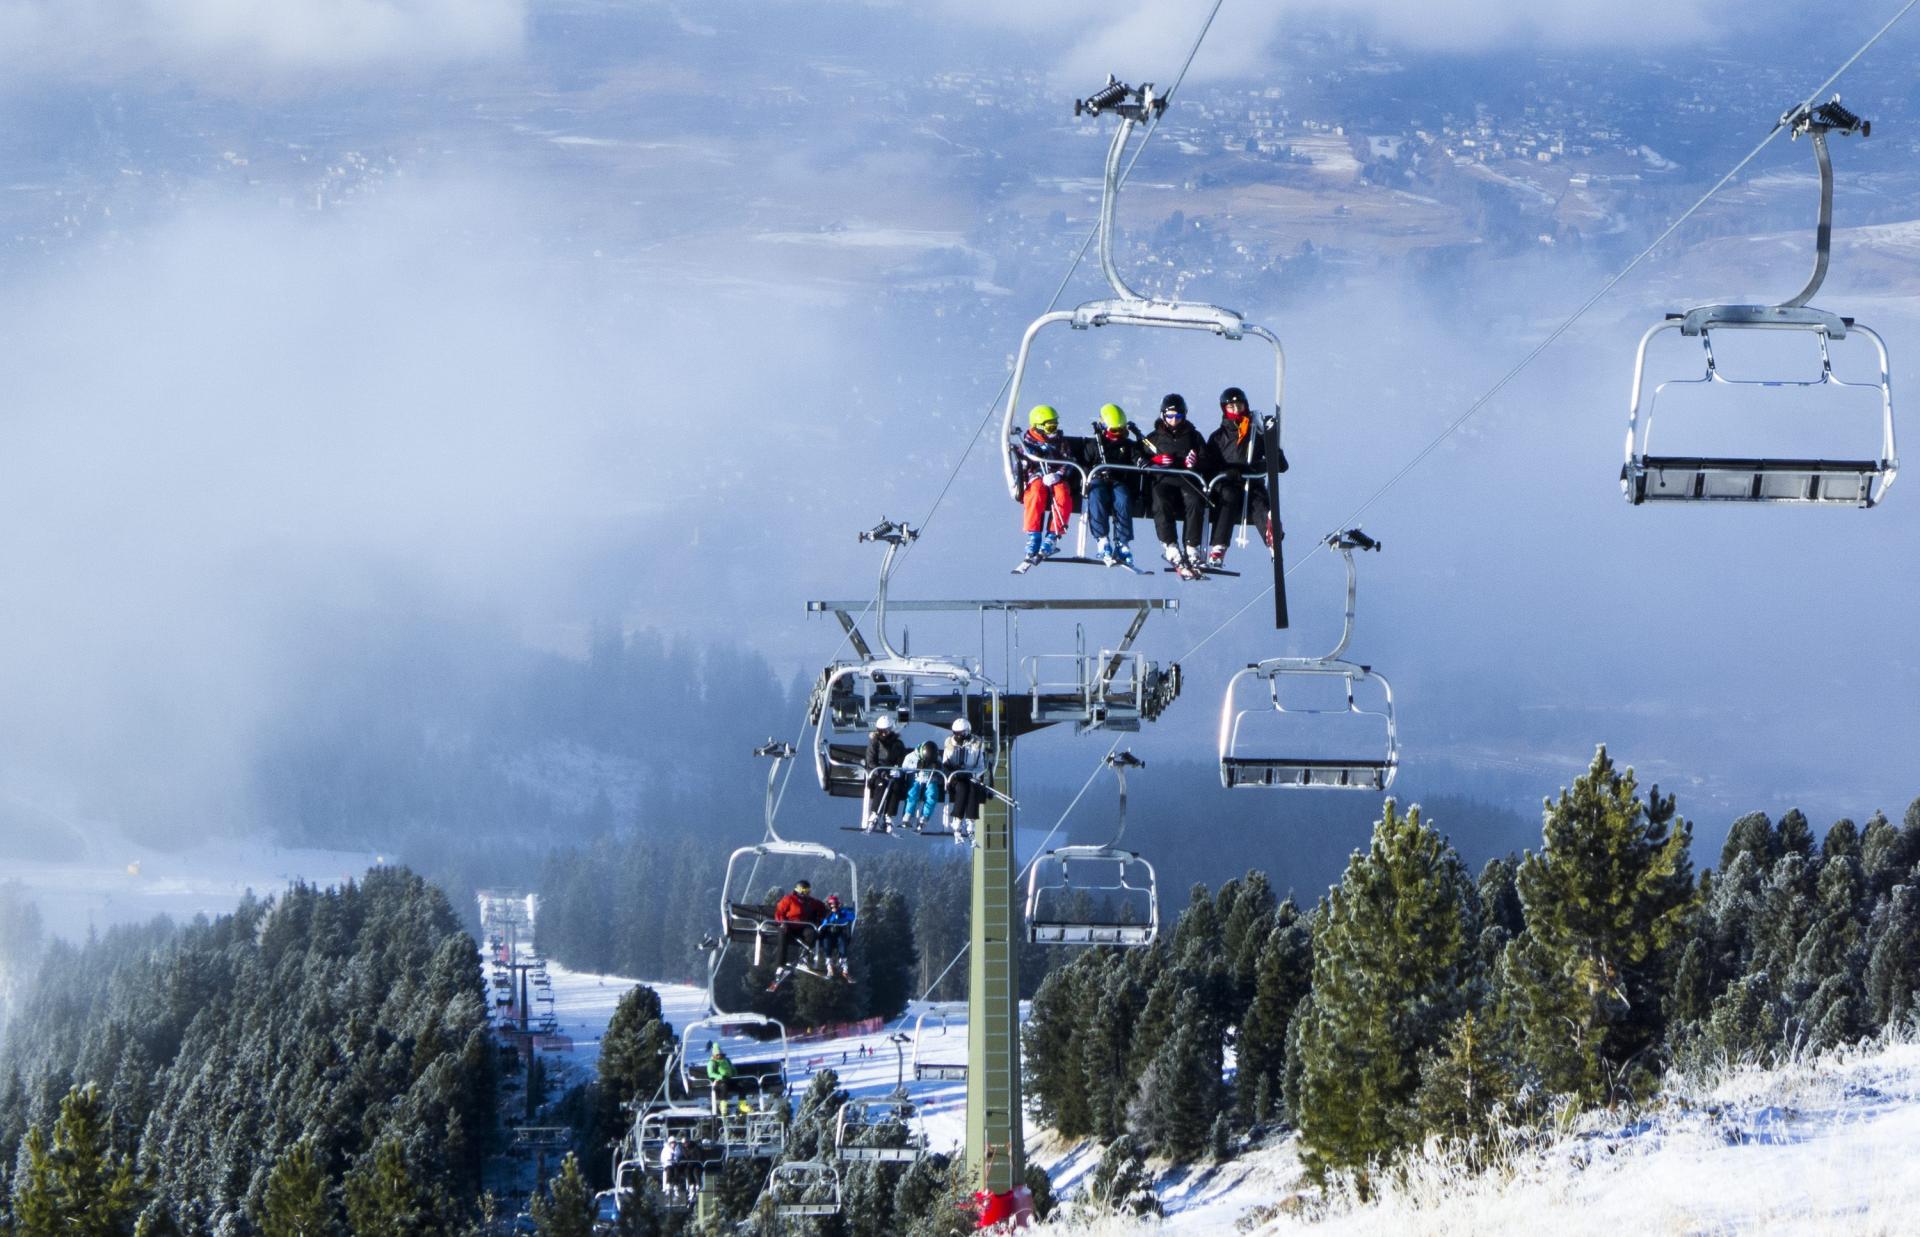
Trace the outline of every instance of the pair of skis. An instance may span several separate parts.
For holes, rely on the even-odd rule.
[[[1012,574],[1021,575],[1042,563],[1094,565],[1120,568],[1137,575],[1148,575],[1152,573],[1142,569],[1131,563],[1117,558],[1110,561],[1105,559],[1076,556],[1064,556],[1028,555],[1012,568]]]
[[[849,974],[844,969],[837,973],[829,972],[824,973],[801,967],[789,966],[776,970],[773,980],[765,990],[770,993],[775,992],[796,972],[804,973],[825,980],[837,979],[850,985],[854,982]]]

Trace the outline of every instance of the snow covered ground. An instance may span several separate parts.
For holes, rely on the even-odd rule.
[[[1365,1205],[1324,1198],[1303,1179],[1291,1139],[1234,1161],[1163,1173],[1157,1188],[1169,1215],[1164,1221],[1112,1221],[1077,1232],[1215,1234],[1565,1233],[1896,1233],[1920,1229],[1920,1155],[1920,1043],[1869,1046],[1771,1070],[1738,1069],[1711,1080],[1678,1082],[1649,1112],[1632,1117],[1594,1113],[1552,1143],[1517,1154],[1504,1171],[1467,1179],[1444,1154],[1419,1162],[1409,1185]],[[964,1084],[912,1081],[912,1045],[891,1038],[912,1035],[916,1015],[931,1007],[921,1038],[922,1060],[960,1063],[967,1059],[964,1005],[914,1006],[904,1018],[872,1034],[789,1045],[790,1070],[797,1090],[822,1068],[833,1068],[854,1096],[885,1096],[903,1077],[936,1150],[957,1150],[964,1138]],[[636,981],[551,968],[557,1012],[575,1069],[591,1069],[612,1008]],[[1030,1125],[1029,1151],[1052,1175],[1057,1194],[1071,1195],[1097,1159],[1097,1147],[1063,1144]],[[687,985],[653,984],[678,1031],[704,1013],[704,991]],[[773,1051],[743,1038],[727,1040],[730,1055],[749,1061]]]

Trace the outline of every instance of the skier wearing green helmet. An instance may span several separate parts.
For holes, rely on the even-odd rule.
[[[1085,508],[1088,527],[1097,542],[1097,553],[1103,564],[1133,567],[1131,545],[1133,511],[1139,474],[1128,470],[1140,467],[1146,459],[1139,442],[1140,434],[1117,404],[1108,403],[1100,409],[1093,436],[1082,444],[1078,460],[1088,470],[1085,491]]]
[[[1066,533],[1073,508],[1073,492],[1068,480],[1070,454],[1067,440],[1061,435],[1056,409],[1042,403],[1029,411],[1029,427],[1018,443],[1024,516],[1025,557],[1022,569],[1057,553],[1059,538]]]

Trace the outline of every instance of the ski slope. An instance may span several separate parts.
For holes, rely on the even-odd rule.
[[[928,1010],[920,1058],[926,1062],[964,1063],[967,1059],[965,1004],[914,1003],[903,1017],[873,1033],[818,1040],[794,1040],[787,1049],[792,1092],[804,1091],[816,1073],[829,1068],[836,1070],[842,1087],[855,1097],[878,1098],[891,1094],[902,1081],[919,1109],[932,1151],[953,1151],[964,1143],[965,1084],[958,1082],[914,1082],[911,1035],[920,1012]],[[576,971],[548,961],[560,1034],[569,1038],[572,1047],[546,1053],[550,1065],[559,1065],[571,1082],[583,1080],[596,1068],[600,1045],[618,1001],[641,980]],[[677,1034],[706,1014],[706,990],[686,984],[647,983],[659,995],[665,1015]],[[737,1061],[755,1061],[778,1055],[779,1049],[741,1036],[723,1039],[727,1053]],[[943,1014],[946,1020],[944,1032],[938,1028]],[[908,1042],[895,1042],[895,1035],[906,1037]]]
[[[1920,1042],[1870,1045],[1773,1069],[1734,1069],[1710,1080],[1677,1080],[1648,1111],[1634,1115],[1591,1113],[1557,1140],[1519,1152],[1499,1171],[1472,1178],[1441,1153],[1418,1160],[1409,1183],[1365,1204],[1315,1189],[1304,1177],[1291,1138],[1223,1164],[1163,1169],[1157,1185],[1166,1219],[1057,1223],[1043,1231],[1113,1234],[1486,1234],[1727,1233],[1761,1231],[1808,1233],[1903,1233],[1920,1226],[1920,1059]],[[890,1037],[911,1032],[921,1005],[877,1033],[790,1044],[789,1062],[796,1091],[821,1069],[832,1068],[854,1096],[886,1096],[903,1077],[935,1150],[956,1151],[964,1141],[964,1083],[912,1081],[912,1047]],[[637,981],[551,967],[561,1030],[572,1039],[571,1066],[591,1071],[612,1010]],[[1029,1153],[1050,1171],[1057,1195],[1070,1197],[1097,1159],[1098,1147],[1063,1144],[1029,1123]],[[966,1060],[964,1005],[946,1005],[947,1032],[923,1037],[922,1059],[957,1063]],[[704,1015],[705,991],[689,985],[652,984],[677,1032]],[[750,1061],[770,1050],[742,1038],[728,1041],[729,1054]]]

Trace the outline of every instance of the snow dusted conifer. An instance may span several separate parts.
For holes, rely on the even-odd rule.
[[[552,1178],[544,1195],[536,1196],[530,1209],[541,1237],[592,1237],[594,1219],[593,1196],[581,1172],[577,1158],[571,1151],[565,1158],[558,1173]]]
[[[1647,1078],[1654,1064],[1640,1055],[1663,1036],[1663,986],[1694,902],[1689,824],[1676,816],[1674,799],[1654,791],[1643,801],[1631,770],[1618,771],[1602,745],[1586,773],[1545,808],[1542,851],[1526,855],[1515,878],[1527,918],[1527,932],[1507,947],[1503,1008],[1518,1018],[1508,1026],[1518,1053],[1551,1092],[1571,1093],[1590,1103],[1607,1098],[1634,1073]]]
[[[1047,974],[1035,994],[1022,1035],[1026,1090],[1041,1122],[1070,1138],[1085,1137],[1094,1127],[1090,1099],[1083,1083],[1082,1058],[1086,1011],[1096,1003],[1097,961],[1094,955],[1085,955]]]
[[[1207,1151],[1213,1125],[1225,1106],[1220,1040],[1196,992],[1189,991],[1180,998],[1175,1010],[1173,1030],[1147,1066],[1127,1114],[1129,1132],[1167,1157],[1180,1162],[1192,1161]]]
[[[1087,1201],[1100,1210],[1136,1216],[1158,1216],[1164,1213],[1153,1189],[1153,1180],[1134,1140],[1123,1133],[1109,1144],[1089,1178],[1086,1195]]]
[[[1886,899],[1876,906],[1870,932],[1870,952],[1864,977],[1868,1009],[1873,1027],[1880,1028],[1908,1015],[1913,1010],[1916,985],[1920,980],[1920,887],[1910,884],[1894,885]]]
[[[1781,839],[1767,814],[1763,812],[1750,812],[1736,819],[1729,828],[1727,838],[1723,845],[1718,866],[1723,871],[1730,868],[1736,857],[1742,853],[1752,854],[1762,871],[1769,871],[1782,854]]]
[[[1486,1134],[1499,1111],[1511,1106],[1514,1080],[1496,1037],[1472,1009],[1467,1011],[1452,1026],[1424,1064],[1414,1102],[1419,1128],[1426,1134],[1457,1140],[1475,1140]]]
[[[1421,1054],[1436,1044],[1466,1006],[1475,967],[1474,948],[1478,934],[1470,875],[1446,840],[1422,821],[1417,807],[1403,817],[1389,799],[1366,852],[1354,854],[1339,885],[1329,893],[1315,933],[1312,992],[1295,1016],[1293,1030],[1298,1079],[1289,1096],[1310,1169],[1359,1168],[1405,1149],[1418,1134],[1411,1112]]]
[[[1811,827],[1804,813],[1797,807],[1788,811],[1782,818],[1777,829],[1777,834],[1782,855],[1796,854],[1811,859],[1814,849],[1814,842]]]
[[[94,1086],[72,1088],[61,1101],[50,1143],[38,1127],[26,1136],[24,1163],[12,1200],[14,1231],[19,1237],[117,1237],[131,1233],[146,1196],[128,1157],[112,1148],[104,1106]]]
[[[1298,1007],[1310,988],[1313,953],[1312,938],[1294,902],[1290,898],[1275,911],[1272,928],[1258,956],[1253,997],[1242,1022],[1237,1042],[1236,1103],[1241,1122],[1248,1125],[1269,1120],[1281,1092],[1286,1059],[1287,1032]]]

